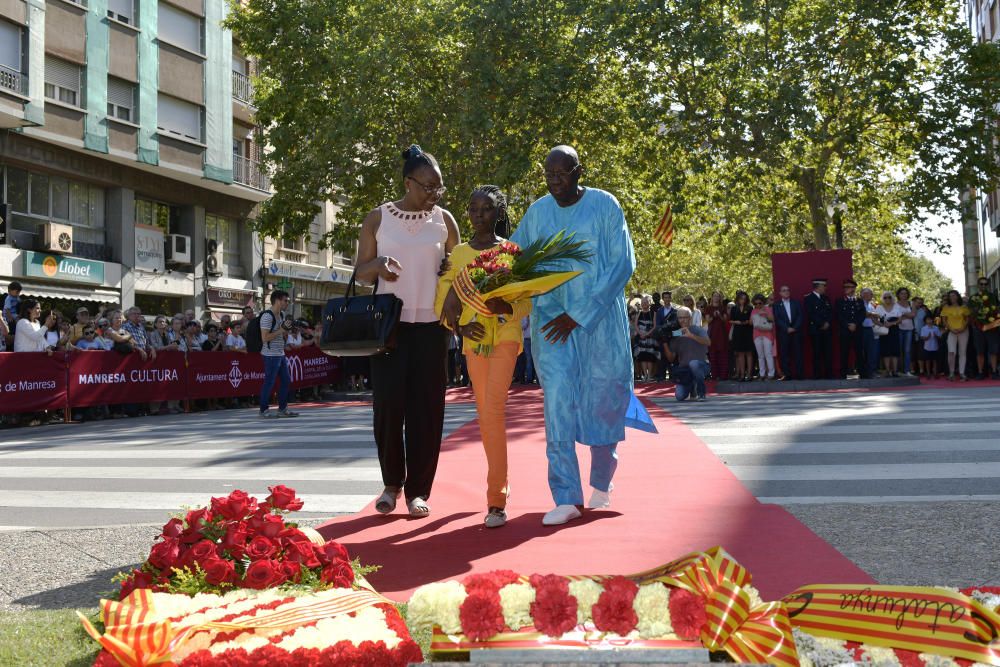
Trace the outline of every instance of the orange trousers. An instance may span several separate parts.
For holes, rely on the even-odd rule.
[[[518,355],[519,344],[511,342],[504,342],[494,347],[490,356],[480,356],[471,351],[466,354],[466,362],[476,401],[481,435],[488,464],[487,483],[487,502],[490,507],[505,508],[508,494],[508,474],[506,416],[507,397]]]

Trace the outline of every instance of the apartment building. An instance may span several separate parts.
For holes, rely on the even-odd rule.
[[[259,299],[264,288],[263,247],[249,225],[256,206],[270,195],[270,183],[258,164],[260,149],[254,138],[250,64],[221,24],[227,12],[226,0],[0,0],[0,218],[0,284],[15,279],[24,284],[24,293],[68,314],[85,304],[94,312],[100,303],[141,306],[145,314],[178,312],[189,308],[217,317]]]
[[[291,297],[291,310],[295,316],[305,318],[315,322],[320,321],[323,307],[330,298],[343,295],[354,269],[354,254],[344,255],[329,249],[320,249],[320,240],[324,234],[332,230],[337,221],[338,206],[331,202],[323,202],[321,206],[321,211],[312,222],[307,238],[303,236],[279,239],[265,239],[264,244],[264,262],[266,286],[271,289],[278,288],[287,290]],[[360,288],[359,293],[370,293],[370,289]]]
[[[974,204],[975,214],[970,216],[963,225],[966,281],[970,287],[975,285],[978,276],[983,275],[989,277],[993,291],[1000,290],[1000,190],[989,192],[980,192],[973,190],[963,195],[963,201]],[[978,42],[996,41],[1000,36],[1000,0],[967,0],[969,27]]]

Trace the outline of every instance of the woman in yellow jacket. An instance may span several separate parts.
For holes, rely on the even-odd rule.
[[[496,297],[485,302],[498,320],[493,348],[487,356],[477,354],[474,349],[485,333],[484,325],[475,321],[458,326],[463,307],[452,286],[455,276],[481,253],[505,241],[510,232],[506,198],[496,185],[483,185],[471,194],[467,210],[473,229],[473,235],[469,242],[456,245],[448,260],[450,265],[440,279],[437,295],[437,307],[444,323],[463,337],[463,348],[477,406],[481,434],[488,463],[486,528],[498,528],[506,523],[506,505],[508,492],[506,416],[507,397],[517,359],[523,345],[521,320],[531,312],[531,299],[525,299],[512,304]]]

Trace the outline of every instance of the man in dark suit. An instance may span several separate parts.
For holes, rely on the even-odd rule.
[[[813,374],[815,379],[830,379],[832,375],[832,329],[833,309],[829,299],[826,295],[827,280],[823,278],[813,279],[813,291],[805,297],[804,305],[808,321],[809,334],[812,346],[813,356]]]
[[[865,305],[855,294],[857,283],[850,278],[843,282],[844,296],[836,301],[840,346],[840,375],[842,379],[847,377],[850,369],[854,369],[859,375],[863,374],[862,326],[866,315]],[[854,353],[854,366],[849,365],[849,357],[852,349]]]
[[[791,298],[791,290],[786,284],[779,288],[779,300],[775,302],[773,307],[781,367],[785,379],[792,380],[799,380],[803,378],[802,328],[803,318],[802,308],[798,301]]]

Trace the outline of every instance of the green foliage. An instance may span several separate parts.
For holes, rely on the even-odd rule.
[[[770,252],[841,246],[855,249],[857,276],[874,284],[895,284],[915,271],[899,238],[916,229],[932,244],[935,230],[925,221],[931,212],[952,224],[964,214],[957,194],[970,185],[990,190],[999,181],[992,130],[1000,97],[1000,47],[973,44],[956,1],[912,0],[903,4],[849,0],[417,0],[383,3],[354,0],[246,0],[228,19],[244,50],[262,62],[256,86],[257,121],[264,129],[277,194],[262,207],[258,226],[268,236],[304,236],[322,197],[341,202],[340,223],[327,241],[349,253],[365,212],[401,193],[400,151],[416,142],[438,157],[449,192],[444,202],[468,231],[463,211],[469,191],[482,182],[496,183],[509,194],[513,218],[545,190],[539,162],[557,142],[576,145],[586,168],[584,182],[614,192],[624,207],[638,252],[635,286],[685,285],[699,292],[768,286]],[[651,238],[666,203],[674,208],[675,245],[668,251]]]

